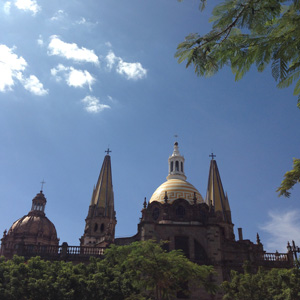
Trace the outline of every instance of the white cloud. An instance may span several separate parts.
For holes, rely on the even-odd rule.
[[[50,18],[51,21],[55,21],[60,20],[67,16],[67,15],[63,10],[59,10],[55,13],[54,13],[53,17]]]
[[[41,10],[41,7],[37,4],[36,0],[16,0],[15,3],[15,5],[18,9],[26,11],[31,11],[33,14],[34,15]]]
[[[102,111],[107,108],[111,108],[109,105],[101,104],[98,98],[97,98],[93,96],[86,96],[82,101],[85,105],[85,110],[90,113],[98,113]]]
[[[51,74],[51,75],[55,77],[57,81],[59,81],[63,78],[58,74],[62,74],[66,81],[66,82],[69,86],[78,87],[83,87],[88,84],[89,89],[92,90],[92,86],[96,80],[95,79],[87,70],[79,70],[72,67],[65,67],[64,65],[60,64],[57,67],[50,70]]]
[[[40,96],[46,95],[49,92],[43,88],[43,85],[36,76],[32,75],[24,79],[24,72],[27,66],[27,63],[24,58],[14,53],[15,48],[10,48],[5,45],[0,45],[0,91],[5,92],[11,90],[17,80],[23,85],[25,89],[29,91],[33,94]]]
[[[36,76],[32,75],[28,76],[30,77],[24,79],[23,82],[24,88],[34,94],[39,96],[43,96],[47,94],[48,94],[48,90],[45,90],[42,83],[39,80]]]
[[[80,20],[75,23],[79,24],[85,24],[86,23],[86,19],[83,17],[82,16]]]
[[[93,50],[90,50],[83,47],[79,48],[76,43],[67,43],[62,41],[58,36],[54,35],[50,37],[50,42],[48,46],[48,55],[56,55],[79,62],[89,62],[93,63],[97,65],[99,64],[98,56],[95,54]]]
[[[288,241],[294,240],[300,243],[300,230],[299,232],[300,224],[300,210],[291,210],[293,211],[280,212],[272,211],[268,214],[270,219],[264,224],[260,228],[264,231],[270,235],[270,237],[267,241],[265,246],[268,250],[273,252],[277,250],[280,252],[286,252],[287,250],[286,246]]]
[[[20,74],[24,71],[27,65],[27,63],[23,57],[19,57],[14,53],[12,52],[16,49],[12,48],[11,49],[5,45],[0,45],[0,91],[5,92],[3,91],[10,90],[11,90],[13,85],[14,85],[15,79],[19,79],[20,78]]]
[[[83,87],[84,85],[88,85],[90,90],[91,90],[91,85],[95,82],[95,78],[87,71],[86,70],[82,71],[83,70],[77,70],[73,68],[70,68],[70,71],[69,76],[67,80],[68,85],[70,86],[79,87]]]
[[[10,1],[6,1],[3,6],[4,13],[8,15],[10,14],[11,4],[11,2]]]
[[[125,75],[126,78],[135,80],[144,78],[146,76],[147,72],[147,70],[143,68],[141,64],[139,63],[128,63],[121,60],[120,60],[117,68],[117,72],[120,74]]]
[[[111,70],[115,63],[121,59],[117,57],[116,57],[114,53],[111,51],[110,50],[106,57],[107,65],[107,67]]]
[[[111,70],[115,64],[117,64],[116,69],[117,73],[118,73],[125,76],[128,80],[132,79],[133,80],[141,79],[147,76],[147,70],[142,67],[141,63],[137,62],[136,63],[132,63],[124,62],[122,58],[116,56],[113,52],[114,51],[109,51],[105,59],[106,59],[108,69]]]
[[[39,46],[43,46],[44,45],[44,41],[43,40],[42,35],[39,35],[39,39],[38,37],[37,42]]]

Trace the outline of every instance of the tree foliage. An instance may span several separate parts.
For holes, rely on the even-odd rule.
[[[180,63],[186,61],[187,67],[193,64],[197,75],[202,76],[210,76],[216,73],[225,65],[229,65],[235,75],[235,79],[240,80],[252,65],[256,65],[258,71],[262,71],[271,63],[272,74],[279,88],[284,88],[289,86],[295,81],[294,95],[298,95],[298,107],[300,107],[300,0],[226,0],[214,8],[211,20],[213,23],[211,31],[201,37],[199,34],[191,34],[187,36],[183,42],[179,44],[175,55]],[[202,9],[206,1],[201,0]]]
[[[236,80],[240,80],[254,64],[259,72],[264,71],[268,65],[271,65],[272,75],[276,81],[279,88],[286,88],[295,82],[294,95],[298,95],[298,108],[300,108],[300,0],[226,0],[213,9],[211,21],[213,22],[211,31],[201,36],[197,34],[189,34],[183,42],[179,44],[175,55],[180,63],[186,60],[186,67],[193,65],[198,76],[210,76],[216,73],[225,65],[230,66]],[[290,196],[290,190],[300,179],[299,159],[294,159],[294,168],[285,174],[285,178],[278,189],[279,195]],[[200,0],[202,10],[205,6],[207,0]]]
[[[225,281],[222,285],[224,292],[223,300],[293,300],[300,299],[300,274],[298,269],[273,269],[269,271],[259,269],[258,274],[252,274],[246,271],[244,274],[240,274],[234,271],[231,272],[231,276],[232,280],[229,282]]]
[[[51,262],[35,257],[25,261],[23,257],[15,257],[11,260],[6,261],[1,257],[0,264],[0,300],[7,300],[89,300],[117,300],[121,299],[134,300],[168,299],[183,288],[182,283],[187,281],[191,284],[204,286],[209,292],[214,292],[216,287],[211,282],[210,278],[213,273],[212,267],[196,265],[190,261],[179,251],[165,252],[160,245],[151,241],[146,242],[137,242],[127,246],[113,246],[106,251],[104,259],[91,258],[89,264],[74,264],[61,261]]]
[[[300,159],[298,159],[294,158],[293,163],[293,167],[291,171],[286,172],[284,176],[284,180],[282,181],[281,186],[276,190],[278,191],[280,196],[283,195],[286,197],[290,197],[290,193],[291,194],[289,191],[297,182],[300,183]]]

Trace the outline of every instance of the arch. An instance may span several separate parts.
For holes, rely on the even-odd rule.
[[[98,229],[98,223],[95,223],[94,227],[94,231],[95,233]]]
[[[170,167],[170,172],[173,172],[173,164],[174,164],[172,160]]]
[[[179,161],[176,161],[175,164],[175,171],[179,171]]]
[[[105,227],[104,223],[102,223],[100,229],[101,233],[104,231]]]

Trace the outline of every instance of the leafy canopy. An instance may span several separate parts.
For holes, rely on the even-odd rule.
[[[260,269],[255,275],[245,271],[243,275],[231,270],[231,282],[226,281],[221,284],[224,292],[223,300],[291,300],[300,299],[300,270],[296,269],[272,269],[268,271]]]
[[[264,71],[267,66],[271,64],[272,74],[279,88],[285,88],[295,82],[294,95],[298,95],[298,108],[300,108],[300,0],[226,0],[214,8],[211,19],[213,23],[211,31],[204,35],[194,34],[188,35],[183,42],[178,45],[175,56],[179,63],[186,61],[186,67],[193,65],[198,76],[210,76],[216,73],[225,65],[230,66],[237,80],[241,79],[253,64],[259,72]],[[300,159],[294,159],[293,169],[285,174],[285,177],[277,191],[280,196],[290,197],[290,190],[300,179]],[[207,0],[200,0],[202,10],[205,6]]]
[[[191,34],[187,36],[183,42],[179,44],[175,56],[180,63],[186,61],[187,68],[193,63],[197,75],[202,76],[210,76],[216,73],[225,65],[229,65],[235,75],[235,79],[240,80],[252,65],[256,65],[258,71],[261,72],[271,63],[272,75],[277,82],[278,88],[284,88],[290,86],[295,80],[294,95],[298,95],[298,106],[300,109],[300,0],[225,0],[224,2],[216,6],[213,11],[211,20],[213,23],[211,31],[201,37],[199,34]],[[203,10],[206,1],[201,0]]]
[[[203,286],[209,292],[215,292],[216,286],[210,281],[213,274],[213,267],[194,264],[183,255],[181,251],[175,251],[167,252],[162,249],[162,245],[151,241],[133,243],[127,246],[113,246],[106,250],[104,259],[91,258],[90,264],[74,264],[61,261],[52,262],[43,260],[39,257],[33,257],[27,261],[22,257],[15,256],[12,260],[7,261],[2,257],[0,261],[0,300],[7,300],[100,300],[117,300],[121,299],[128,300],[156,300],[171,299],[175,292],[185,291],[183,283],[187,282],[193,286]]]

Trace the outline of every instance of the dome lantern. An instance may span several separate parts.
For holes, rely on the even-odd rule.
[[[178,142],[175,142],[174,145],[174,149],[172,154],[169,158],[168,160],[169,166],[169,173],[167,177],[167,180],[173,179],[177,179],[186,180],[186,177],[184,171],[184,161],[185,161],[184,157],[180,155],[180,153],[178,149]]]
[[[45,197],[41,189],[40,193],[38,193],[32,201],[32,205],[30,213],[31,212],[44,214],[46,202],[47,202]]]

